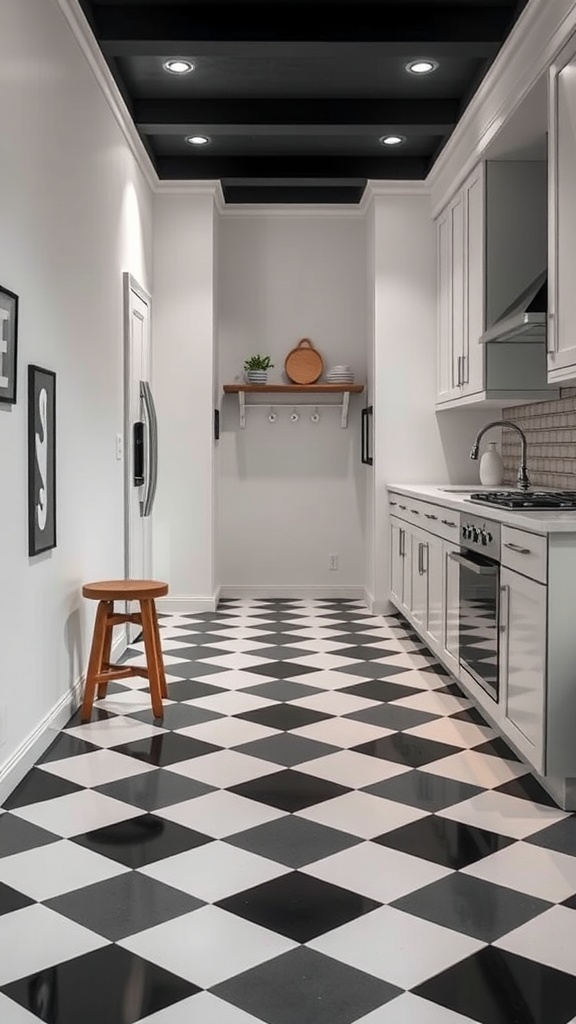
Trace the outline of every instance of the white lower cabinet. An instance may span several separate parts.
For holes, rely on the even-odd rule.
[[[436,536],[391,515],[390,596],[393,602],[413,624],[421,637],[436,654],[456,673],[458,661],[457,620],[458,578],[454,573],[455,563],[448,563],[445,551],[456,550],[453,546]],[[446,612],[446,596],[449,592],[451,602],[450,613]],[[450,571],[449,584],[446,579],[446,571]]]
[[[400,610],[406,610],[405,600],[408,596],[408,588],[405,584],[406,574],[406,531],[405,524],[392,517],[390,537],[391,541],[390,554],[390,582],[391,598]]]
[[[544,739],[547,629],[547,586],[504,567],[501,569],[500,636],[500,668],[501,704],[505,720],[504,726],[510,738],[537,771],[544,773],[545,767]]]
[[[444,541],[442,549],[442,639],[440,657],[447,668],[459,679],[460,674],[459,651],[459,567],[457,562],[451,557],[453,553],[459,553],[459,547]]]

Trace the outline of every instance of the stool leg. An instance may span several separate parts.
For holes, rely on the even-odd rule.
[[[85,690],[81,713],[81,722],[86,724],[90,719],[97,684],[96,679],[102,669],[108,626],[108,618],[111,602],[100,601],[97,609],[90,655],[86,676]]]
[[[156,639],[158,654],[160,684],[161,694],[163,698],[167,698],[168,696],[167,686],[163,658],[160,633],[158,623],[155,601],[151,602]]]
[[[103,667],[106,668],[110,665],[112,643],[113,625],[108,622],[106,629],[106,633],[103,651]],[[103,682],[98,685],[98,700],[103,699],[107,696],[108,682]],[[113,602],[109,602],[109,613],[113,615]]]
[[[157,642],[152,609],[152,601],[148,599],[140,600],[144,642],[148,672],[149,687],[152,705],[155,718],[163,718],[162,694],[160,681],[159,660],[161,654],[157,648]]]

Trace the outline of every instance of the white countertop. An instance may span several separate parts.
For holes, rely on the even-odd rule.
[[[514,489],[505,487],[499,488],[484,488],[479,485],[470,485],[468,490],[454,490],[456,485],[444,484],[390,484],[387,489],[416,499],[426,500],[463,513],[465,512],[539,534],[558,533],[576,533],[576,511],[549,510],[543,511],[523,511],[501,508],[469,501],[470,493],[489,490]],[[536,490],[546,490],[546,488],[532,488]]]

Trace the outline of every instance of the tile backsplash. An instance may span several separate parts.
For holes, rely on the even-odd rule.
[[[523,430],[527,439],[527,458],[528,472],[532,486],[548,487],[559,489],[576,489],[576,388],[562,388],[559,399],[503,409],[502,418],[511,420]],[[520,439],[514,430],[504,428],[502,440],[502,455],[504,464],[505,484],[515,486],[520,454]]]

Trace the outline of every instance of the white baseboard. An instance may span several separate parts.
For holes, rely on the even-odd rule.
[[[224,598],[233,598],[308,599],[342,599],[365,600],[365,591],[363,587],[345,586],[281,586],[222,586],[220,596]]]
[[[40,723],[25,739],[4,764],[0,764],[0,805],[16,787],[56,737],[57,733],[64,727],[80,705],[85,678],[83,674],[73,685],[69,691],[64,694]],[[126,648],[126,639],[124,633],[113,643],[112,652],[113,661],[122,656]]]
[[[166,614],[192,614],[216,610],[220,596],[220,588],[218,588],[212,596],[202,597],[188,597],[184,596],[178,597],[169,597],[156,599],[156,606],[159,613]]]

